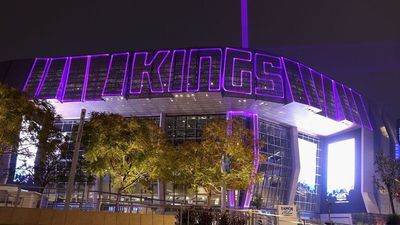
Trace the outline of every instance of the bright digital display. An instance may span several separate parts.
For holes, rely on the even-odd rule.
[[[327,195],[334,198],[336,202],[349,202],[349,195],[351,190],[354,189],[355,175],[355,138],[350,138],[352,139],[348,139],[328,144],[328,149],[327,182]]]
[[[305,192],[315,192],[316,169],[317,165],[316,163],[317,153],[317,144],[309,141],[304,140],[299,138],[298,141],[299,147],[300,169],[299,177],[298,182],[298,191]]]

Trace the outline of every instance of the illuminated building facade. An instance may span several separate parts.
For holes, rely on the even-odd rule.
[[[227,47],[222,48],[173,49],[167,50],[144,51],[50,58],[36,58],[32,60],[3,62],[1,68],[0,81],[20,88],[31,96],[49,100],[63,118],[59,126],[64,127],[78,119],[82,106],[90,113],[96,111],[118,113],[124,116],[152,117],[166,132],[170,140],[177,143],[186,140],[202,140],[202,129],[209,119],[217,117],[226,118],[241,117],[255,134],[256,140],[254,148],[254,166],[265,175],[260,183],[251,183],[248,190],[228,193],[229,206],[251,207],[252,199],[260,197],[263,209],[272,211],[280,204],[296,204],[302,217],[325,219],[328,211],[350,217],[367,213],[371,215],[388,212],[386,196],[376,191],[372,175],[374,171],[373,163],[375,153],[381,148],[394,150],[392,136],[386,137],[379,131],[381,126],[389,126],[369,101],[353,89],[298,62],[282,57],[268,54],[262,51]],[[201,205],[201,193],[184,193],[167,185],[165,196]],[[266,154],[267,160],[259,161],[260,154]],[[219,198],[215,197],[215,204],[219,204]],[[389,133],[394,129],[386,128]],[[259,145],[261,139],[264,146]]]

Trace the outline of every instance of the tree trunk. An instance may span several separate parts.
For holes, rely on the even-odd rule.
[[[39,203],[39,208],[46,208],[48,200],[48,197],[44,195],[44,192],[47,185],[46,184],[43,188],[39,188],[38,191],[41,195]]]
[[[103,196],[103,176],[99,176],[99,178],[97,186],[99,198],[98,199],[97,205],[96,207],[97,211],[100,211],[101,209],[102,200]]]
[[[123,189],[119,188],[117,193],[117,197],[116,204],[115,212],[119,212],[119,209],[121,197],[122,190]]]
[[[213,192],[209,191],[207,193],[207,204],[208,208],[211,208],[211,201],[212,193]]]
[[[392,214],[394,215],[396,214],[394,206],[393,197],[392,191],[390,190],[390,186],[387,186],[388,190],[389,198],[391,206]]]

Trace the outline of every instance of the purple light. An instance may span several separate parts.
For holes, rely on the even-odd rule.
[[[303,86],[303,90],[304,90],[308,105],[311,106],[310,98],[309,97],[307,91],[306,85],[304,81],[300,66],[300,63],[297,62],[297,65],[300,78]]]
[[[39,58],[35,58],[32,66],[29,73],[24,85],[22,91],[26,91],[25,90],[29,82],[31,77],[37,61],[38,59]]]
[[[235,116],[243,116],[251,118],[252,120],[253,127],[254,145],[253,149],[254,155],[253,168],[254,166],[255,170],[251,176],[249,187],[246,192],[245,198],[243,206],[244,208],[248,208],[253,195],[254,183],[254,179],[256,175],[258,170],[259,160],[259,150],[258,129],[258,115],[254,113],[250,112],[240,111],[229,111],[228,110],[227,115],[228,120],[232,119],[234,115]],[[229,201],[230,207],[234,207],[234,191],[231,190],[229,194]],[[232,128],[228,128],[228,132],[233,129]],[[233,191],[233,196],[232,194]]]
[[[316,88],[318,95],[318,99],[319,101],[324,114],[325,114],[325,117],[327,117],[327,109],[326,105],[325,96],[323,80],[322,74],[314,70],[312,70],[312,75]],[[320,96],[319,92],[318,94],[319,90],[321,92],[322,96]],[[317,84],[318,82],[319,84],[319,88]],[[321,101],[321,97],[322,99],[322,104]],[[317,82],[316,81],[317,79]]]
[[[111,57],[108,68],[107,72],[106,81],[105,79],[103,90],[101,95],[102,97],[115,96],[122,96],[125,94],[126,90],[126,80],[127,80],[126,76],[128,71],[129,53],[127,52],[125,53],[116,53],[111,55]],[[123,72],[122,85],[120,93],[115,93],[108,91],[106,91],[108,86],[108,82],[112,69],[114,57],[118,57],[121,56],[123,57],[126,56],[125,67],[124,71]],[[114,76],[113,76],[113,78],[119,78]]]
[[[250,51],[243,50],[231,48],[225,48],[225,52],[223,76],[223,80],[224,84],[223,87],[226,92],[230,92],[234,93],[241,94],[251,95],[253,90],[252,85],[252,77],[253,69],[254,65],[247,65],[252,62],[252,52]],[[240,68],[240,84],[235,84],[235,70],[236,66]],[[249,87],[243,87],[243,77],[248,73],[249,83]],[[236,53],[242,54],[241,58],[236,57],[232,56]],[[227,74],[231,74],[230,76],[231,82],[227,82]],[[228,60],[233,66],[227,67],[227,64]],[[236,64],[242,63],[240,67]],[[249,70],[242,69],[243,67]]]
[[[68,57],[59,57],[57,58],[51,58],[46,72],[38,89],[36,95],[36,97],[43,99],[58,99],[60,89],[62,85],[62,81],[65,71]],[[62,61],[63,63],[61,74],[56,72],[60,69],[56,64],[57,61]],[[54,90],[56,92],[53,94],[43,95],[42,93],[45,89],[45,91],[50,91]],[[54,74],[52,78],[53,78],[53,82],[49,82],[48,80],[49,76],[53,73]],[[58,84],[57,88],[55,90],[54,83],[57,82]],[[59,75],[59,77],[53,77],[57,75]]]
[[[175,92],[183,92],[183,83],[185,72],[186,51],[187,50],[174,50],[172,54],[172,58],[170,68],[170,70],[168,82],[168,92],[174,93]],[[180,88],[175,90],[173,88],[173,82],[175,79],[175,70],[174,66],[175,58],[177,53],[183,53],[182,60],[181,59],[182,64],[182,68],[180,78]],[[190,60],[189,58],[189,62],[190,64]]]
[[[228,195],[229,197],[229,202],[230,208],[234,208],[235,206],[235,192],[234,190],[230,190]]]
[[[358,93],[353,90],[351,90],[351,91],[356,108],[357,107],[359,114],[363,127],[367,128],[371,130],[372,130],[372,127],[369,119],[368,112],[366,109],[362,96]],[[354,96],[355,94],[357,98],[358,97],[360,107],[358,106],[357,106],[357,102]],[[361,112],[363,112],[363,116],[364,116],[367,123],[366,125],[363,119],[362,120],[362,116]],[[361,106],[362,108],[361,110],[360,108]],[[361,111],[362,110],[364,111]]]
[[[201,77],[204,76],[201,72],[202,70],[203,62],[205,59],[209,61],[208,76],[208,91],[221,91],[221,79],[222,57],[222,49],[218,48],[206,48],[204,49],[191,49],[189,53],[188,65],[187,72],[187,83],[186,88],[187,92],[196,92],[200,91],[201,83]],[[196,58],[195,53],[197,53],[196,55],[199,55],[199,61],[197,70],[192,69],[193,61]],[[219,66],[217,70],[213,69],[213,61],[219,60]],[[196,80],[197,82],[192,89],[191,81]],[[214,82],[212,81],[214,74],[218,81]],[[217,82],[217,87],[212,87]],[[196,77],[196,71],[197,73],[197,80]],[[195,64],[195,66],[197,62],[196,60]],[[218,59],[215,59],[216,56]]]
[[[289,90],[290,89],[294,88],[296,90],[295,94],[291,93],[294,102],[295,101],[306,105],[310,105],[309,99],[306,90],[300,69],[300,65],[298,62],[285,58],[281,58],[283,59],[283,63],[285,67],[286,76],[288,83]],[[295,70],[295,72],[291,72],[293,71],[289,69],[289,74],[287,69],[292,67],[293,70],[293,65]],[[297,83],[301,83],[302,88],[297,88]]]
[[[353,122],[355,121],[354,118],[351,108],[351,107],[348,97],[346,93],[345,88],[343,84],[340,84],[341,88],[337,89],[342,91],[342,95],[339,94],[339,95],[344,97],[341,97],[345,99],[343,99],[346,103],[343,105],[347,107],[349,114],[351,118],[346,118],[349,119]]]
[[[288,88],[289,89],[290,97],[290,101],[294,101],[293,91],[292,91],[290,83],[288,76],[288,75],[285,63],[284,62],[285,58],[284,60],[284,57],[280,57],[282,65],[283,65],[284,75],[286,79]]]
[[[150,93],[164,93],[163,84],[162,79],[160,73],[160,69],[168,56],[171,50],[161,50],[157,51],[155,55],[149,63],[147,63],[148,52],[135,52],[133,58],[132,68],[131,73],[130,94],[141,94],[142,92],[144,76],[146,75],[148,79],[148,83],[150,88]],[[136,63],[138,57],[144,57],[143,62],[139,65],[142,66],[139,71],[135,71],[137,67]],[[141,74],[140,79],[139,88],[133,86],[135,81],[135,77],[139,75],[134,73],[136,72]],[[153,81],[158,80],[160,85],[160,90],[153,90]],[[152,73],[152,67],[157,67],[157,78]]]
[[[284,91],[282,75],[281,75],[283,70],[281,61],[279,57],[276,57],[258,53],[255,53],[255,61],[254,66],[255,76],[257,80],[257,84],[260,82],[270,83],[271,88],[264,87],[266,88],[255,86],[255,94],[260,96],[264,96],[276,98],[284,98]],[[274,91],[276,90],[276,85],[280,86],[281,95],[277,95]],[[262,61],[262,70],[259,74],[258,61]],[[279,65],[274,65],[270,57],[279,61]],[[265,75],[263,77],[259,75]]]
[[[110,56],[106,54],[68,57],[65,63],[56,60],[65,58],[35,58],[23,88],[23,90],[30,93],[34,92],[36,97],[51,99],[57,98],[61,102],[75,101],[98,100],[97,97],[118,96],[124,96],[129,89],[129,94],[142,97],[154,94],[174,93],[207,91],[214,92],[222,91],[239,97],[244,95],[279,103],[295,101],[307,105],[322,109],[324,116],[337,120],[345,118],[368,128],[371,126],[362,96],[355,95],[343,85],[297,62],[281,57],[270,56],[261,52],[254,53],[249,50],[229,48],[203,48],[199,49],[156,50],[149,59],[150,52],[133,52],[131,71],[128,67],[130,58],[129,52],[111,54],[111,59],[93,59],[98,56]],[[104,63],[108,73],[102,73],[100,78],[96,80],[96,68],[102,68]],[[64,69],[60,79],[60,72],[64,64]],[[131,77],[128,85],[128,72]],[[59,82],[57,87],[52,84]],[[86,67],[82,64],[86,63]],[[158,95],[162,97],[166,95]]]
[[[85,101],[87,88],[89,76],[90,66],[91,60],[91,56],[87,56],[86,66],[85,71],[84,83],[82,93],[81,101],[83,102]]]
[[[53,59],[47,59],[46,62],[46,64],[40,80],[39,84],[37,88],[34,96],[37,97],[39,94],[42,88],[48,72]]]
[[[253,125],[254,145],[254,157],[253,166],[255,170],[252,175],[249,187],[246,193],[246,197],[244,203],[244,208],[249,208],[251,200],[253,196],[254,186],[255,181],[254,179],[257,174],[259,163],[259,149],[258,130],[258,115],[254,113],[252,118],[253,120]]]
[[[248,4],[247,0],[241,0],[241,22],[242,40],[242,48],[248,48]]]
[[[66,67],[63,74],[62,81],[60,82],[62,82],[60,86],[61,86],[60,95],[58,99],[60,102],[64,102],[64,98],[67,86],[67,81],[69,76],[69,72],[71,63],[71,57],[67,57]]]
[[[106,82],[106,77],[102,76],[99,76],[102,74],[95,74],[96,70],[92,70],[93,66],[96,69],[96,62],[98,66],[98,60],[104,60],[107,62],[103,64],[106,65],[109,63],[110,59],[109,54],[98,54],[96,55],[92,55],[88,56],[87,64],[86,69],[84,85],[83,98],[82,102],[87,101],[85,100],[96,101],[104,100],[100,97],[102,97],[102,93],[104,86]],[[97,90],[94,94],[87,96],[87,88],[89,84],[95,84],[93,88],[93,85],[91,87],[95,90]],[[103,85],[99,85],[95,83],[99,81],[101,81]],[[108,69],[108,67],[106,66],[102,67]],[[101,90],[99,90],[99,88],[101,86]],[[104,63],[99,63],[102,64]]]
[[[337,86],[341,84],[339,83],[337,83],[332,80],[333,84],[333,89],[335,102],[336,108],[336,115],[337,121],[340,121],[346,118],[344,111],[343,103],[342,103],[340,99],[338,89],[337,91]]]
[[[371,130],[372,131],[373,129],[370,121],[368,112],[366,108],[362,97],[361,94],[358,94],[360,98],[360,100],[362,104],[365,114],[366,114],[366,118],[368,122],[367,128]]]
[[[317,105],[318,103],[317,107],[322,110],[325,111],[324,106],[321,105],[320,98],[317,87],[315,82],[313,73],[315,73],[314,69],[308,68],[310,73],[310,78],[315,91],[316,96],[317,100]]]
[[[300,64],[300,73],[302,77],[305,87],[305,91],[310,103],[309,105],[315,107],[319,109],[322,109],[320,102],[319,96],[313,77],[312,73],[312,69],[302,64]],[[315,95],[315,98],[313,99],[309,96],[312,96]],[[309,87],[305,84],[310,83]],[[305,81],[305,79],[306,77],[308,82]]]
[[[65,87],[64,92],[62,96],[62,102],[76,102],[83,101],[84,99],[84,88],[86,80],[88,69],[88,57],[90,56],[73,56],[75,57],[70,57],[70,60],[68,70],[68,74],[65,81]],[[68,84],[71,77],[70,75],[71,66],[73,62],[74,59],[84,59],[82,58],[86,59],[86,64],[85,69],[83,82],[81,96],[79,99],[74,99],[74,97],[73,97],[69,99],[65,99],[65,97],[68,93]]]
[[[348,98],[350,107],[351,107],[351,112],[353,116],[354,122],[358,124],[362,125],[362,123],[361,118],[359,113],[358,108],[356,105],[356,103],[352,94],[352,93],[351,89],[344,85],[343,86],[343,87],[345,91],[346,97]],[[351,102],[350,100],[351,98]]]
[[[35,96],[43,79],[43,77],[46,72],[46,70],[48,66],[49,58],[35,58],[34,62],[31,69],[27,79],[24,85],[23,90],[34,96]],[[37,66],[37,65],[39,61],[45,61],[44,64],[45,62],[42,72],[40,66]],[[39,68],[38,74],[34,73],[37,72],[34,70],[38,69]],[[31,88],[34,90],[29,90]],[[37,82],[34,80],[37,79]]]

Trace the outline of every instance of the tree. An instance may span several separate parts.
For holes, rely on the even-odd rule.
[[[22,128],[22,123],[24,116],[26,116],[25,120],[35,119],[36,118],[29,115],[35,112],[35,103],[31,102],[25,94],[18,90],[7,86],[0,83],[0,154],[5,152],[9,152],[12,146],[18,145],[20,141],[19,138],[19,134]],[[34,124],[28,123],[27,131],[32,131]]]
[[[110,175],[112,182],[112,186],[117,189],[117,205],[116,209],[118,210],[120,199],[120,195],[124,192],[129,192],[131,188],[140,183],[147,184],[154,169],[152,164],[155,160],[154,159],[162,150],[165,146],[163,134],[155,123],[145,120],[140,120],[134,117],[126,118],[116,114],[96,113],[92,113],[90,121],[84,125],[84,134],[82,139],[85,151],[84,157],[88,162],[87,168],[98,176]]]
[[[221,185],[225,184],[228,190],[243,189],[247,188],[252,178],[251,176],[257,171],[253,168],[254,154],[254,139],[253,132],[249,129],[238,119],[234,119],[232,120],[216,120],[206,125],[203,134],[203,141],[201,142],[202,150],[204,156],[200,165],[202,167],[195,175],[195,183],[205,189],[208,194],[208,206],[211,206],[211,197],[213,193],[219,193]],[[223,157],[227,157],[230,162],[230,169],[229,173],[222,173],[221,169],[222,159]]]
[[[207,204],[211,207],[211,196],[215,193],[220,193],[221,184],[226,184],[228,189],[244,189],[248,187],[251,176],[255,171],[253,167],[253,158],[254,160],[253,149],[254,139],[251,131],[243,125],[240,121],[235,119],[230,121],[220,120],[213,121],[206,125],[203,131],[203,137],[201,142],[187,141],[177,145],[173,148],[167,148],[162,156],[158,158],[156,164],[159,171],[158,178],[164,181],[172,181],[173,183],[196,189],[201,186],[207,193]],[[228,157],[230,161],[230,173],[224,173],[221,171],[222,157]]]
[[[35,99],[31,99],[19,90],[0,84],[0,154],[14,153],[25,156],[26,159],[34,159],[34,165],[30,165],[25,161],[19,169],[24,170],[28,176],[27,180],[31,180],[35,185],[41,187],[40,191],[43,191],[46,186],[51,182],[57,181],[57,168],[60,163],[60,154],[66,146],[65,138],[59,129],[55,127],[55,123],[56,119],[61,119],[56,114],[54,107],[45,100]]]
[[[387,190],[389,198],[393,215],[396,214],[393,201],[396,196],[396,194],[400,192],[400,161],[392,157],[386,156],[381,152],[376,155],[375,163],[376,167],[376,173],[378,178],[376,178],[376,184],[379,190]]]

